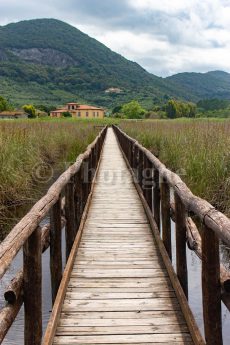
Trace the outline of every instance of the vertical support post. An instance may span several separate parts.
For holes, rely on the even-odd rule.
[[[160,232],[161,221],[160,223],[160,182],[159,171],[156,169],[154,169],[154,184],[153,188],[154,188],[153,192],[154,196],[154,218],[156,222],[157,226]]]
[[[175,212],[176,234],[176,260],[177,274],[182,287],[186,297],[188,298],[188,285],[187,268],[186,245],[186,213],[185,208],[180,198],[176,192],[175,195]]]
[[[136,181],[137,183],[138,181],[138,177],[139,179],[138,172],[138,148],[135,144],[134,146],[133,161],[133,169]]]
[[[79,172],[75,175],[75,218],[76,230],[78,230],[80,223],[81,217],[83,212],[82,203],[82,184],[81,175],[81,171],[77,171]]]
[[[172,260],[172,256],[171,235],[171,227],[170,206],[170,188],[166,180],[164,178],[161,184],[161,210],[162,230],[162,239],[170,259],[171,260]]]
[[[208,345],[223,345],[222,334],[221,304],[221,296],[220,273],[219,243],[218,238],[212,230],[204,226],[203,225],[202,234],[202,282],[203,304],[203,309],[204,323],[206,343]]]
[[[145,162],[146,171],[146,175],[147,183],[146,188],[147,186],[145,197],[149,207],[152,212],[153,206],[153,167],[151,163],[147,157],[145,155],[146,164]]]
[[[143,190],[143,153],[139,148],[138,151],[138,178],[139,184],[142,190]]]
[[[75,212],[74,191],[74,185],[73,180],[72,178],[66,186],[65,193],[65,208],[66,224],[65,228],[66,232],[66,261],[67,261],[73,245],[75,238],[76,234],[75,221]]]
[[[51,209],[50,216],[50,266],[51,276],[52,298],[52,303],[54,303],[58,290],[62,277],[62,249],[61,244],[62,236],[61,213],[61,196],[59,196],[58,200]]]
[[[42,337],[42,278],[41,255],[41,231],[40,227],[37,227],[27,240],[24,245],[23,250],[23,273],[24,275],[23,280],[24,302],[25,319],[24,334],[24,345],[40,345]]]

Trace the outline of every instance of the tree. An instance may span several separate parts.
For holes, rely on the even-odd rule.
[[[166,105],[165,110],[167,114],[168,118],[173,119],[177,117],[177,110],[176,101],[174,100],[169,100],[167,104]]]
[[[129,119],[139,119],[143,117],[146,111],[141,106],[138,101],[132,100],[134,101],[132,101],[128,103],[123,105],[122,108],[122,113],[124,113],[125,117]]]
[[[28,115],[28,118],[36,118],[36,110],[34,106],[30,104],[26,105],[25,106],[24,104],[23,109]]]
[[[168,118],[175,119],[173,118],[188,117],[190,118],[195,117],[197,109],[196,105],[192,103],[189,102],[189,103],[177,101],[175,100],[169,100],[165,107],[166,115],[167,113]]]
[[[2,111],[11,110],[12,108],[12,107],[8,101],[4,98],[1,96],[0,97],[0,111]]]

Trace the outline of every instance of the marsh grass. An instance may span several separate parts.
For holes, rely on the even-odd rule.
[[[181,175],[181,177],[195,194],[206,199],[221,211],[230,216],[230,121],[200,120],[164,120],[156,121],[130,122],[122,122],[121,127],[131,136],[135,138],[154,153],[167,167]]]
[[[53,172],[60,173],[66,169],[68,165],[75,161],[77,156],[86,149],[87,145],[93,141],[100,129],[94,126],[97,124],[103,124],[103,122],[93,121],[77,121],[71,120],[20,120],[8,121],[2,120],[0,123],[0,226],[4,227],[10,219],[12,215],[7,212],[14,205],[22,205],[26,203],[34,203],[46,186],[54,181]]]

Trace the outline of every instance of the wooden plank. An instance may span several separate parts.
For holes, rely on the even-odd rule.
[[[131,299],[162,298],[166,298],[164,297],[171,298],[169,297],[175,298],[175,293],[171,291],[165,291],[149,292],[145,293],[141,292],[109,292],[93,292],[95,291],[87,292],[78,292],[77,289],[68,289],[66,295],[66,299],[75,299],[79,300],[84,299],[94,300],[98,299],[102,300],[109,299]]]
[[[138,344],[151,343],[155,344],[160,343],[164,343],[178,345],[180,342],[184,344],[191,341],[191,336],[188,334],[141,334],[135,335],[116,335],[116,337],[113,335],[88,336],[56,336],[54,339],[54,345],[63,345],[82,344],[80,345],[89,344]]]
[[[97,177],[97,181],[94,187],[91,204],[84,227],[83,235],[72,268],[64,301],[61,310],[60,319],[53,344],[140,344],[192,344],[192,340],[170,281],[162,259],[152,234],[151,228],[127,167],[120,151],[113,133],[109,130],[103,150]],[[113,180],[111,185],[110,176]],[[125,171],[124,176],[121,171]],[[108,178],[106,183],[106,173]]]
[[[72,276],[69,282],[69,286],[82,287],[137,287],[139,288],[144,287],[144,288],[148,287],[153,288],[154,286],[158,286],[164,283],[169,284],[170,284],[169,278],[167,276],[165,277],[160,277],[156,279],[154,278],[105,278],[95,279],[97,278],[86,279],[78,277],[74,278]]]
[[[152,299],[114,299],[112,303],[111,300],[80,300],[82,301],[76,300],[71,300],[65,299],[62,311],[73,311],[77,309],[79,311],[124,311],[147,310],[172,310],[176,311],[181,309],[176,298],[154,298]]]
[[[80,312],[75,310],[73,313],[67,312],[62,312],[60,320],[65,320],[67,321],[69,317],[79,321],[80,322],[86,320],[85,322],[94,322],[110,320],[119,320],[116,322],[127,322],[127,324],[130,322],[154,322],[154,320],[161,320],[161,322],[165,321],[174,319],[178,319],[179,323],[185,322],[182,312],[180,310],[176,313],[173,311],[160,311],[156,310],[152,311],[144,311],[140,310],[136,311],[126,311],[118,312],[120,311],[112,312],[93,312],[95,311],[87,312]]]
[[[103,334],[104,335],[109,334],[107,335],[112,335],[145,334],[175,334],[188,333],[187,325],[180,325],[178,324],[168,325],[165,327],[167,325],[152,325],[144,326],[146,325],[138,326],[129,326],[125,325],[101,327],[102,326],[89,326],[85,327],[68,324],[63,326],[58,326],[56,334],[57,336],[70,335],[68,334],[75,335],[95,335],[95,336]]]

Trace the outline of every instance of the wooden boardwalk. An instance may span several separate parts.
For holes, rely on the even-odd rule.
[[[78,249],[63,305],[53,344],[57,345],[86,344],[193,344],[189,331],[158,249],[142,204],[112,129],[108,129],[101,160],[86,222],[84,226],[82,238]]]

